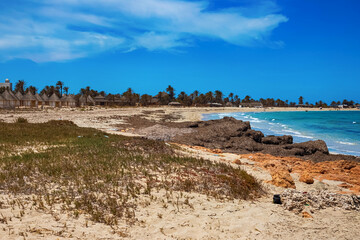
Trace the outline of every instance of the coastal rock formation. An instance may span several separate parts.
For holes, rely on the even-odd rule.
[[[286,135],[282,136],[271,136],[263,137],[262,139],[262,143],[266,144],[281,145],[288,144],[292,144],[293,142],[293,137],[289,135]]]
[[[190,133],[176,136],[171,141],[196,146],[200,146],[212,149],[221,149],[225,152],[230,152],[242,154],[258,152],[279,156],[313,156],[314,154],[323,155],[328,155],[329,152],[325,142],[321,140],[293,144],[293,140],[292,136],[267,136],[266,138],[262,132],[251,129],[250,123],[235,119],[231,117],[226,117],[220,120],[213,120],[188,124],[188,128],[195,130]]]
[[[321,140],[311,141],[300,143],[293,143],[293,137],[288,135],[282,136],[265,136],[262,132],[251,129],[250,123],[228,117],[218,120],[191,122],[173,122],[163,121],[157,122],[152,120],[146,119],[141,116],[128,117],[126,127],[132,126],[135,130],[133,132],[147,138],[178,143],[188,145],[202,147],[222,152],[227,152],[241,154],[259,153],[282,157],[295,157],[316,162],[344,160],[350,160],[360,162],[360,158],[348,155],[340,155],[330,154],[325,142]],[[326,169],[322,169],[323,173],[325,173]],[[351,169],[352,165],[347,167]]]

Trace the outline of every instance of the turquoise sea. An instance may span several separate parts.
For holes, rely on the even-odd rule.
[[[334,153],[360,156],[360,111],[311,111],[307,112],[303,111],[304,112],[244,112],[232,113],[210,114],[203,114],[203,120],[221,119],[226,116],[230,116],[243,121],[250,121],[251,125],[253,129],[262,131],[266,135],[292,135],[294,138],[294,142],[301,142],[320,139],[325,141],[327,144],[330,152]]]

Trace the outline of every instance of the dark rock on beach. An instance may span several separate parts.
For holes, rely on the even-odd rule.
[[[262,143],[266,144],[281,145],[288,144],[292,144],[293,142],[293,137],[289,135],[286,135],[282,136],[271,136],[263,137],[262,139]]]
[[[183,124],[182,127],[187,127],[193,130],[189,133],[174,136],[171,141],[189,145],[200,146],[212,149],[221,149],[226,152],[244,154],[257,152],[277,156],[294,156],[315,161],[315,162],[322,161],[345,159],[346,160],[360,160],[355,157],[346,155],[331,155],[325,142],[321,140],[311,141],[300,143],[293,143],[293,137],[288,135],[282,136],[265,136],[262,132],[251,129],[250,123],[235,119],[231,117],[226,117],[220,120],[214,120],[187,124]]]
[[[299,143],[293,143],[293,137],[288,135],[282,136],[265,136],[262,132],[251,129],[250,123],[228,117],[218,120],[191,122],[155,122],[138,117],[133,117],[127,121],[136,128],[136,133],[143,135],[148,138],[152,139],[175,142],[188,145],[199,146],[205,147],[211,149],[220,149],[226,152],[241,154],[258,153],[270,154],[274,156],[293,156],[312,161],[317,162],[339,160],[354,160],[360,162],[360,158],[348,155],[338,155],[330,154],[325,142],[321,140],[311,141]]]

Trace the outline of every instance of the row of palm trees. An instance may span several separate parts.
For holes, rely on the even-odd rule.
[[[297,106],[320,107],[327,107],[331,106],[333,107],[341,104],[349,106],[354,106],[356,105],[354,101],[343,100],[342,102],[338,101],[334,101],[329,105],[323,101],[319,101],[314,104],[307,102],[304,103],[304,99],[301,95],[298,100],[298,103],[285,100],[271,98],[255,100],[248,95],[241,99],[237,94],[231,93],[226,96],[219,90],[202,93],[196,90],[192,94],[188,94],[182,90],[178,95],[175,94],[175,90],[170,84],[164,91],[160,91],[157,95],[153,96],[146,94],[141,95],[133,91],[133,89],[129,88],[121,94],[107,94],[103,91],[98,91],[89,87],[81,88],[77,96],[81,95],[95,97],[100,95],[106,98],[110,102],[115,102],[116,99],[121,99],[123,105],[133,106],[138,105],[146,106],[155,104],[160,105],[167,105],[171,102],[178,102],[185,106],[202,106],[213,103],[230,106],[238,106],[242,104],[255,103],[260,103],[265,107],[293,107]],[[45,94],[50,97],[54,93],[60,97],[69,93],[69,87],[66,87],[62,81],[59,81],[54,85],[45,86],[40,92],[40,94]],[[23,94],[27,93],[29,91],[34,94],[39,90],[35,86],[30,86],[26,88],[26,84],[24,80],[19,80],[15,85],[14,92],[19,92]]]
[[[63,95],[63,93],[67,95],[69,90],[69,87],[65,87],[63,82],[62,81],[58,81],[55,86],[45,86],[40,92],[41,96],[42,94],[46,94],[48,96],[50,96],[55,93],[55,94],[59,96],[59,97]],[[14,92],[19,92],[24,95],[25,94],[30,91],[33,95],[34,94],[39,90],[37,88],[31,85],[27,87],[26,86],[26,82],[23,80],[18,80],[16,84],[15,85]]]

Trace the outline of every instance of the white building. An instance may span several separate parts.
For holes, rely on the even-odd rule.
[[[8,78],[7,80],[6,78],[5,83],[0,83],[0,88],[5,87],[5,88],[9,88],[11,92],[12,90],[12,84]]]

